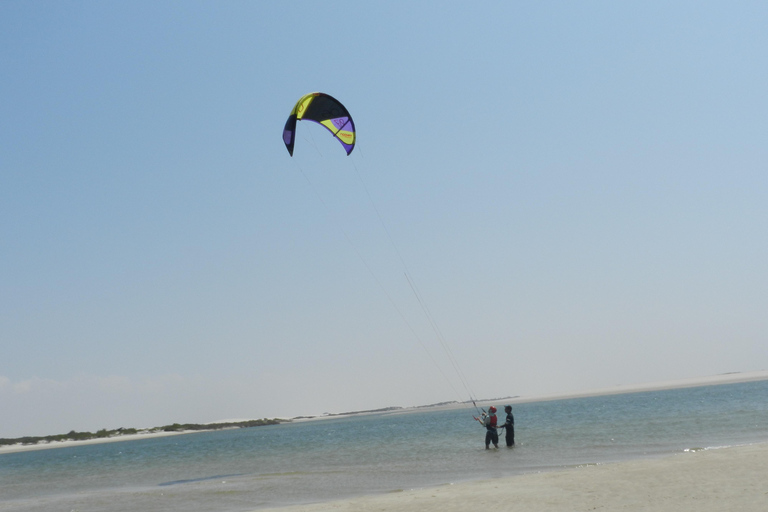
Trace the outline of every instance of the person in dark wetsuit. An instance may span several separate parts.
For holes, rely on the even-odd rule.
[[[507,447],[512,447],[515,445],[514,434],[514,418],[512,412],[512,408],[509,404],[505,406],[506,417],[505,424],[501,428],[505,428],[505,438]]]
[[[496,408],[494,406],[489,407],[488,414],[484,413],[482,415],[482,420],[475,418],[486,427],[486,432],[485,443],[486,449],[490,449],[490,444],[493,443],[494,447],[498,448],[497,418],[496,414]]]

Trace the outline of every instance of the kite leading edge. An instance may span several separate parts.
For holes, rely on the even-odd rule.
[[[320,124],[330,131],[335,138],[341,143],[348,156],[354,148],[356,137],[354,123],[347,109],[337,100],[329,95],[318,92],[314,92],[301,97],[293,108],[285,125],[283,133],[283,140],[290,155],[293,155],[295,139],[296,124],[297,120],[310,120]]]

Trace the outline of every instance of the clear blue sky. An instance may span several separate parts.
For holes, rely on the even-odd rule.
[[[765,369],[768,328],[768,38],[765,2],[318,2],[0,2],[0,437],[239,418],[291,416],[468,398],[404,275],[409,274],[476,397],[530,395]],[[289,158],[281,139],[282,126],[297,98],[313,90],[329,93],[347,105],[358,127],[358,146],[349,158],[322,128],[299,122],[295,158]]]

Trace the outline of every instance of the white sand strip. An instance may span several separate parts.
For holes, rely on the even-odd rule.
[[[327,503],[278,508],[274,512],[317,512],[322,511],[355,512],[393,511],[404,512],[465,512],[469,510],[486,510],[538,512],[613,511],[694,512],[768,512],[768,443],[679,454],[660,459],[634,461],[576,468],[559,471],[464,483],[363,497]]]
[[[548,395],[523,396],[507,401],[511,403],[521,403],[586,397],[593,396],[602,396],[618,394],[688,388],[713,385],[732,384],[768,380],[768,370],[746,372],[734,372],[710,376],[640,384],[618,385],[613,387],[579,391],[571,393],[565,392]]]
[[[161,431],[159,432],[151,432],[132,434],[120,435],[112,437],[83,440],[72,440],[45,442],[31,445],[13,444],[15,445],[0,446],[0,454],[27,451],[57,448],[61,448],[94,444],[110,443],[146,439],[157,437],[164,437],[199,432],[197,431],[181,431],[167,432]]]

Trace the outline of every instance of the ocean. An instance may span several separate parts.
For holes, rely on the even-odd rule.
[[[484,450],[484,428],[473,419],[474,408],[377,414],[260,427],[0,454],[0,511],[153,512],[244,511],[345,498],[579,466],[661,456],[684,452],[768,441],[768,381],[753,382],[514,404],[517,447],[499,449]],[[503,403],[498,403],[499,417],[503,423]]]

